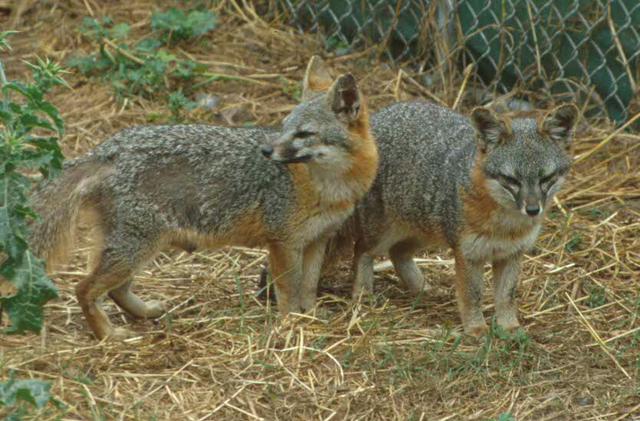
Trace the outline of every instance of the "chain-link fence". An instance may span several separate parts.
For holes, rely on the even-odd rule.
[[[309,0],[277,0],[289,13],[294,24],[304,31],[318,31],[323,33],[327,48],[341,54],[372,46],[381,56],[396,61],[412,60],[424,69],[446,66],[462,69],[470,62],[474,63],[475,79],[488,89],[501,94],[516,90],[522,92],[543,92],[549,95],[568,95],[585,97],[619,123],[627,120],[634,96],[640,95],[637,85],[640,80],[640,0]]]

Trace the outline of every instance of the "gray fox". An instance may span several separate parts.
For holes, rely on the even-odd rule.
[[[64,257],[70,246],[71,233],[81,211],[90,217],[98,231],[95,266],[89,276],[76,286],[77,298],[89,325],[97,338],[128,336],[126,329],[113,327],[96,300],[107,293],[122,309],[135,317],[151,318],[160,316],[164,310],[160,302],[144,302],[130,290],[133,274],[159,250],[169,245],[188,249],[234,245],[267,247],[281,314],[312,308],[327,239],[353,211],[356,202],[370,188],[376,173],[378,158],[376,145],[370,131],[366,104],[353,76],[347,73],[332,81],[316,76],[322,71],[315,56],[309,63],[303,83],[303,101],[285,118],[281,129],[255,128],[228,128],[205,125],[139,126],[121,131],[86,155],[66,163],[61,176],[38,187],[32,197],[34,208],[41,218],[34,224],[30,240],[35,253],[48,261],[48,267]]]
[[[455,262],[457,300],[465,332],[474,336],[482,336],[488,330],[481,309],[484,264],[491,261],[495,286],[494,294],[497,324],[510,331],[519,327],[515,295],[522,254],[534,244],[540,232],[545,210],[563,183],[571,165],[571,141],[579,110],[572,104],[563,105],[538,118],[508,118],[481,107],[474,109],[469,118],[434,104],[416,101],[394,104],[373,115],[371,122],[381,158],[378,175],[370,191],[358,205],[354,214],[354,297],[372,290],[374,256],[388,253],[399,277],[414,293],[424,289],[424,278],[412,258],[417,249],[448,245],[453,251]]]
[[[465,333],[480,337],[487,329],[481,310],[484,264],[492,262],[495,287],[494,295],[498,325],[508,330],[519,328],[515,295],[522,254],[533,245],[540,231],[546,208],[562,185],[570,169],[573,129],[578,116],[577,108],[570,104],[560,106],[540,118],[511,118],[497,115],[488,109],[480,107],[473,110],[469,118],[445,108],[422,101],[395,103],[371,117],[371,127],[379,149],[380,162],[377,176],[371,189],[358,204],[354,213],[331,241],[328,253],[332,260],[349,244],[353,244],[354,270],[353,297],[373,290],[373,257],[388,253],[398,275],[412,293],[417,293],[426,287],[422,273],[412,259],[417,249],[447,246],[454,250],[457,298]],[[266,286],[266,271],[262,272],[260,287]],[[329,75],[326,67],[322,74]]]

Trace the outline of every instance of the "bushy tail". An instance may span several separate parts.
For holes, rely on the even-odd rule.
[[[106,172],[110,170],[109,166],[90,160],[72,162],[59,177],[38,186],[32,196],[32,206],[39,217],[32,226],[29,243],[32,251],[37,256],[46,260],[48,269],[52,268],[55,264],[65,262],[73,242],[73,235],[78,219],[78,215],[83,206],[97,198],[99,194],[101,180],[106,176]]]

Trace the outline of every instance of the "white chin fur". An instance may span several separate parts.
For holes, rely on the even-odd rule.
[[[348,156],[345,152],[338,148],[334,147],[330,147],[322,145],[313,148],[312,154],[314,163],[333,167],[338,168],[347,168],[351,163]]]

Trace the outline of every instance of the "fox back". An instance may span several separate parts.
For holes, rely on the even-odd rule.
[[[508,219],[499,218],[498,223],[532,226],[540,222],[542,213],[563,182],[571,164],[570,145],[571,127],[562,126],[562,116],[549,116],[543,121],[534,118],[500,119],[485,109],[478,109],[468,118],[445,108],[426,102],[395,103],[372,116],[372,127],[378,142],[381,158],[379,173],[371,190],[362,201],[360,221],[385,223],[389,217],[420,227],[451,246],[456,245],[465,229],[486,223],[489,215],[498,214]],[[361,231],[374,231],[364,225]]]

